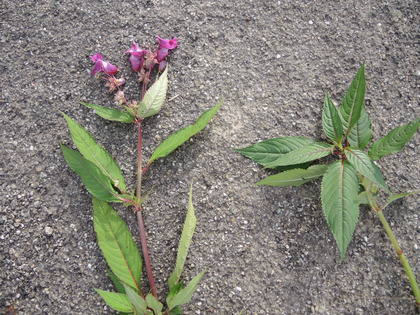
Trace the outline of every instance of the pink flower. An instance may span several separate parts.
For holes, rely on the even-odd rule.
[[[116,74],[118,72],[118,68],[114,65],[113,65],[108,61],[103,61],[103,56],[98,53],[95,55],[89,57],[95,62],[95,65],[91,73],[91,77],[92,76],[99,72],[103,72],[107,74],[112,76]]]
[[[130,53],[130,60],[132,67],[135,72],[140,71],[143,67],[145,54],[149,52],[149,50],[142,50],[133,40],[133,46],[125,53]]]
[[[157,61],[160,62],[168,55],[168,51],[177,47],[178,46],[177,39],[175,36],[172,40],[168,39],[163,39],[158,36],[157,35],[159,42],[159,47],[157,51]]]

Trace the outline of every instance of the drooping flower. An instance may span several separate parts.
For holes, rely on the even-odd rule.
[[[143,68],[144,60],[145,55],[149,52],[151,51],[147,50],[142,50],[133,40],[133,46],[128,50],[125,52],[130,54],[130,60],[132,67],[135,72],[139,71]]]
[[[103,58],[101,54],[97,53],[96,55],[90,56],[89,56],[95,63],[95,65],[91,73],[91,76],[94,76],[96,73],[103,72],[107,74],[112,76],[116,74],[118,72],[118,68],[114,65],[113,65],[108,61],[103,61]]]
[[[157,51],[157,61],[160,62],[168,55],[168,51],[177,47],[178,46],[177,39],[175,36],[173,39],[163,39],[158,36],[157,35],[159,42],[159,47]]]

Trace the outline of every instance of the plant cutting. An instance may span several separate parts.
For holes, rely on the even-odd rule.
[[[143,217],[142,203],[148,195],[142,198],[142,176],[154,161],[169,154],[205,127],[220,107],[221,103],[204,112],[195,123],[175,132],[160,143],[144,166],[142,159],[142,123],[146,118],[157,114],[161,109],[166,97],[168,82],[168,68],[166,58],[171,50],[178,46],[177,38],[165,39],[158,37],[159,45],[155,51],[140,48],[135,42],[126,53],[130,55],[131,66],[138,75],[138,80],[142,86],[142,96],[140,101],[127,101],[122,87],[125,83],[125,78],[115,78],[118,68],[108,61],[104,61],[102,55],[98,53],[90,57],[95,64],[91,74],[105,81],[110,93],[115,93],[114,100],[121,108],[119,109],[86,103],[81,103],[87,107],[95,110],[97,114],[108,120],[136,125],[138,138],[137,147],[137,186],[130,191],[126,185],[123,173],[113,158],[103,147],[99,145],[88,131],[64,113],[73,141],[78,150],[73,150],[61,144],[64,157],[71,169],[79,175],[86,188],[93,195],[93,211],[94,225],[99,245],[110,269],[108,273],[118,292],[111,292],[95,289],[110,307],[122,314],[152,314],[156,315],[181,314],[180,306],[190,301],[205,270],[196,275],[186,286],[182,276],[183,269],[196,224],[196,219],[192,199],[192,183],[190,188],[188,209],[178,248],[175,268],[168,280],[169,292],[165,301],[166,307],[158,296],[150,260]],[[132,210],[135,214],[138,226],[143,259],[127,226],[109,203],[121,203]],[[140,281],[143,265],[146,271],[149,284],[148,291]],[[157,72],[154,84],[148,89],[151,75]]]
[[[367,154],[364,150],[371,141],[372,135],[371,121],[364,105],[365,87],[366,88],[364,63],[360,68],[337,109],[326,92],[325,96],[322,117],[323,130],[328,138],[328,142],[322,142],[303,137],[282,137],[266,140],[236,151],[258,163],[267,169],[273,169],[282,172],[268,177],[255,184],[283,187],[288,186],[300,186],[309,181],[322,177],[321,192],[322,208],[328,225],[335,239],[343,260],[355,228],[359,215],[359,204],[366,205],[378,216],[402,262],[409,279],[417,303],[420,310],[420,291],[414,274],[404,254],[383,214],[383,210],[393,201],[411,194],[420,193],[420,191],[409,192],[400,194],[392,194],[385,181],[380,170],[374,162],[389,154],[400,152],[418,129],[420,125],[420,117],[389,132],[386,136],[374,142],[370,147]],[[386,193],[389,197],[384,205],[379,206],[377,201],[379,192]],[[331,155],[336,160],[331,164],[327,165],[327,159],[323,159],[320,164],[313,165],[314,161]]]

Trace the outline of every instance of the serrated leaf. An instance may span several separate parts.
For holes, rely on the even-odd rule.
[[[372,132],[371,121],[367,112],[364,105],[362,106],[361,115],[357,122],[351,130],[349,134],[347,139],[350,145],[354,147],[357,147],[361,149],[365,148],[370,142],[372,137]]]
[[[154,314],[155,315],[160,315],[162,314],[163,304],[156,299],[153,295],[149,293],[146,297],[146,299],[147,307],[151,308],[153,310]]]
[[[107,273],[111,279],[115,287],[118,292],[123,293],[125,294],[125,290],[124,287],[118,278],[108,269],[107,268]]]
[[[186,287],[179,291],[176,295],[171,298],[170,299],[168,295],[167,304],[170,310],[178,306],[188,303],[191,299],[194,292],[196,291],[198,283],[204,274],[206,270],[204,270],[196,276],[190,281]]]
[[[95,289],[96,292],[101,295],[101,296],[108,305],[116,311],[125,312],[129,313],[134,311],[134,309],[129,300],[126,294],[104,291],[99,289]]]
[[[124,222],[116,212],[110,205],[93,197],[94,219],[94,227],[96,232],[99,245],[108,264],[112,271],[122,283],[125,283],[140,290],[140,281],[142,262],[138,249],[133,239],[129,230]]]
[[[340,104],[339,110],[340,116],[343,126],[346,135],[348,135],[353,127],[357,122],[360,117],[361,111],[363,106],[365,91],[365,81],[364,64],[362,64]]]
[[[341,259],[344,259],[347,247],[352,237],[358,219],[359,211],[359,200],[358,196],[359,178],[353,166],[347,161],[340,160],[330,165],[323,178],[321,189],[322,206],[328,224],[333,234],[339,248],[341,255]]]
[[[102,146],[98,145],[90,133],[69,117],[63,113],[64,116],[68,124],[73,141],[84,158],[90,161],[100,168],[103,174],[109,177],[116,187],[119,187],[122,191],[126,191],[126,187],[123,175],[118,165],[112,157]]]
[[[142,118],[153,116],[159,112],[165,100],[166,96],[167,89],[168,83],[167,75],[168,67],[166,67],[165,71],[161,74],[157,81],[147,90],[144,97],[139,106],[138,111],[138,116]]]
[[[152,156],[148,162],[148,164],[152,163],[155,159],[163,157],[169,154],[185,142],[204,128],[215,114],[220,107],[223,101],[217,105],[210,109],[204,112],[193,125],[188,126],[176,132],[161,142],[161,144],[157,147]]]
[[[170,289],[175,286],[178,282],[180,278],[181,274],[187,255],[189,246],[190,246],[192,238],[196,224],[196,218],[192,201],[192,183],[189,196],[189,202],[188,209],[183,229],[178,248],[176,264],[175,268],[173,272],[168,281],[169,287]]]
[[[111,202],[120,202],[122,201],[118,198],[118,194],[113,187],[110,179],[102,173],[100,169],[96,165],[82,157],[82,155],[77,151],[68,148],[62,145],[60,145],[61,148],[66,161],[72,170],[76,172],[80,177],[86,188],[92,195],[104,201]]]
[[[116,121],[126,123],[130,123],[134,122],[135,118],[134,116],[127,112],[111,108],[101,106],[87,103],[80,103],[83,105],[89,108],[96,110],[96,113],[103,118],[112,121]]]
[[[359,149],[352,147],[347,147],[344,152],[348,160],[355,168],[359,172],[370,180],[378,186],[382,188],[389,193],[389,189],[387,185],[382,176],[382,174],[378,167],[375,165],[368,155]]]
[[[377,160],[387,155],[392,153],[396,153],[402,150],[407,142],[411,139],[417,130],[420,126],[420,118],[419,118],[403,126],[398,127],[389,132],[386,136],[374,142],[369,150],[369,155],[372,159]]]
[[[123,284],[123,285],[126,291],[127,296],[132,305],[137,313],[138,314],[145,314],[147,311],[147,307],[145,299],[138,294],[135,290],[128,285],[124,283]]]
[[[411,195],[416,194],[420,194],[420,190],[416,191],[410,192],[399,194],[393,195],[388,198],[386,204],[382,207],[382,211],[383,210],[392,202],[398,199]]]
[[[281,156],[292,151],[311,143],[314,143],[315,141],[311,139],[303,137],[280,137],[262,141],[247,147],[239,149],[233,149],[237,152],[265,167],[270,163],[274,161]],[[296,166],[296,168],[304,168],[300,166]]]
[[[281,187],[290,186],[294,186],[298,187],[309,181],[316,179],[323,175],[326,171],[328,167],[327,165],[314,165],[306,169],[294,169],[282,172],[278,174],[270,176],[266,178],[255,184],[256,185],[265,185]]]
[[[323,112],[322,117],[323,129],[328,138],[336,144],[341,145],[343,133],[342,125],[340,117],[337,110],[332,101],[326,92],[325,96]]]
[[[334,146],[332,145],[320,142],[315,142],[306,145],[297,149],[286,154],[282,155],[275,160],[267,164],[265,168],[274,168],[280,166],[293,165],[312,161],[326,156],[332,154]]]

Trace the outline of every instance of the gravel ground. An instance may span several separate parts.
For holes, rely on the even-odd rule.
[[[134,38],[138,44],[156,46],[156,36],[179,38],[179,47],[170,56],[168,100],[160,114],[147,120],[144,125],[145,156],[149,157],[162,138],[191,123],[204,111],[225,98],[224,104],[209,126],[180,149],[152,166],[145,177],[144,190],[154,190],[145,204],[145,219],[153,266],[160,296],[166,296],[166,282],[174,264],[177,245],[186,211],[190,181],[194,178],[194,200],[198,223],[184,274],[188,280],[204,267],[209,268],[192,300],[183,310],[185,314],[273,314],[416,314],[416,309],[408,279],[378,219],[363,208],[345,259],[341,263],[337,247],[324,219],[319,198],[320,182],[316,181],[299,188],[253,187],[253,183],[270,174],[230,149],[277,136],[300,135],[323,140],[320,120],[324,93],[327,89],[337,105],[362,62],[366,61],[367,85],[367,109],[372,119],[375,140],[420,114],[419,99],[420,66],[419,61],[419,5],[417,1],[227,1],[157,1],[68,1],[2,0],[0,4],[0,71],[1,150],[0,167],[0,309],[5,309],[13,303],[18,314],[113,314],[93,288],[113,290],[105,271],[106,265],[96,241],[92,218],[91,199],[77,175],[66,165],[58,144],[72,145],[67,127],[59,111],[63,111],[84,126],[116,157],[131,187],[135,185],[136,133],[133,126],[107,122],[80,105],[80,100],[113,107],[112,98],[99,82],[88,75],[93,65],[88,56],[99,52],[118,66],[128,81],[125,88],[129,97],[138,97],[138,90],[125,53]],[[416,274],[420,277],[420,233],[419,206],[414,195],[387,208],[386,215]],[[420,189],[418,150],[420,139],[417,134],[401,154],[386,156],[379,166],[394,193]],[[121,216],[129,221],[133,234],[137,235],[134,216],[126,208],[116,207]]]

